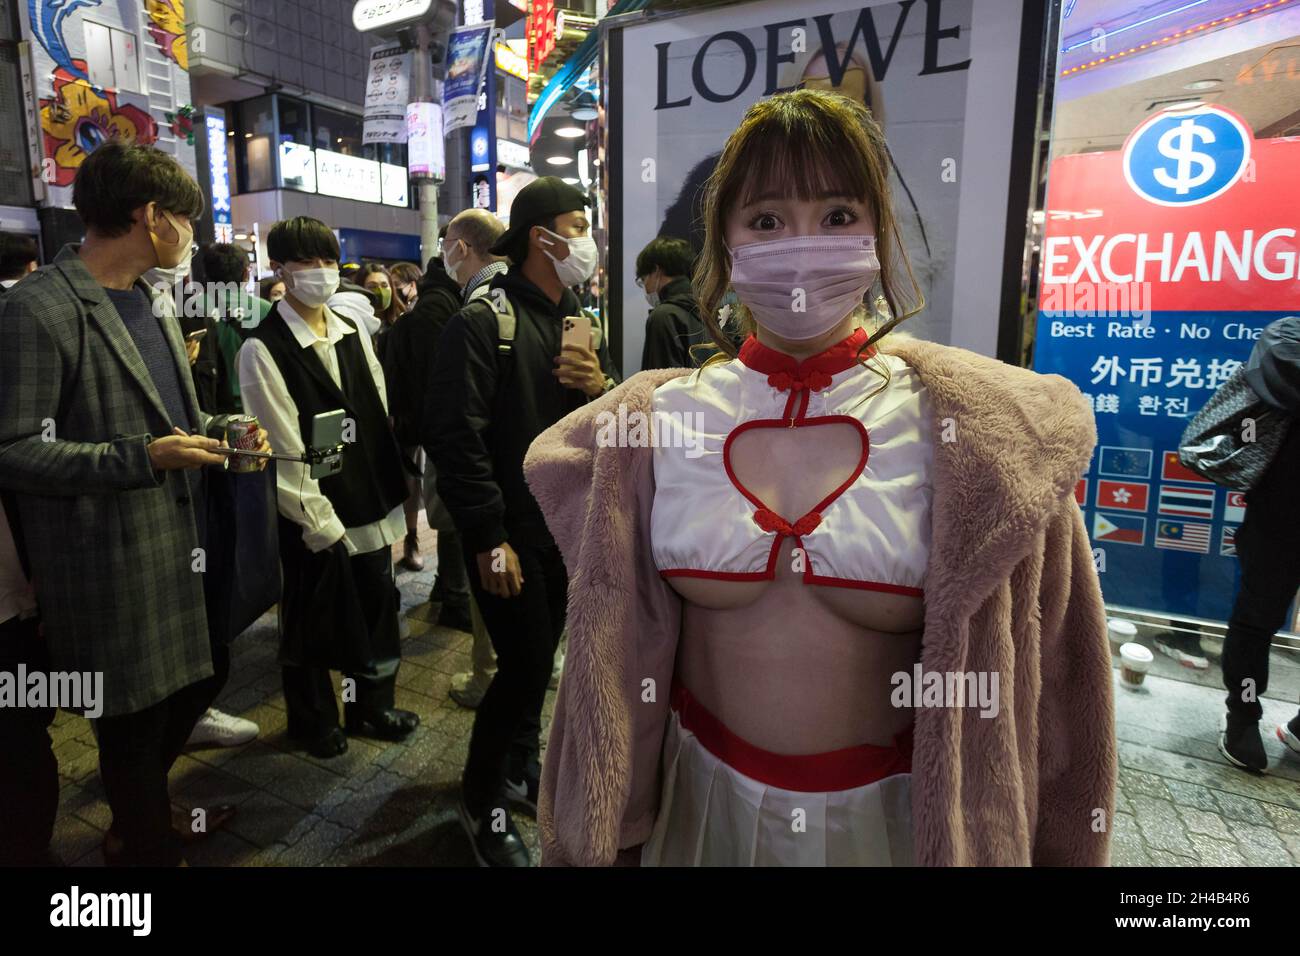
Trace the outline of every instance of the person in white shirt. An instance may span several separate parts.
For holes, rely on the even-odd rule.
[[[325,304],[337,289],[339,246],[332,231],[319,220],[301,216],[275,224],[266,244],[272,265],[286,282],[286,296],[251,334],[237,358],[245,410],[257,417],[277,450],[296,456],[308,447],[314,416],[341,408],[345,413],[342,471],[319,479],[311,478],[307,464],[280,461],[276,478],[284,588],[281,604],[281,658],[290,736],[303,742],[311,754],[325,758],[343,753],[348,747],[339,722],[330,669],[344,671],[344,725],[348,731],[387,740],[402,740],[418,726],[418,714],[394,708],[395,679],[400,661],[399,595],[393,580],[391,548],[406,533],[402,505],[406,495],[400,453],[388,422],[384,377],[368,336]]]

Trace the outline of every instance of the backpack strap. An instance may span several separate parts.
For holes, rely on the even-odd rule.
[[[495,312],[498,328],[498,356],[511,354],[517,329],[517,317],[512,304],[503,289],[493,288],[481,299]]]

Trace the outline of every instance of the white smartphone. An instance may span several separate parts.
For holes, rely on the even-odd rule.
[[[562,342],[562,347],[570,345],[591,349],[591,326],[590,317],[583,315],[578,316],[566,316],[563,321]]]

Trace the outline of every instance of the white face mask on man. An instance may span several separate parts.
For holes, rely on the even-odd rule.
[[[181,261],[176,265],[169,268],[158,266],[147,270],[142,277],[147,284],[155,288],[162,286],[169,289],[174,285],[183,281],[190,272],[193,255],[193,249],[191,245],[186,251]]]
[[[158,264],[145,272],[142,277],[151,286],[171,286],[184,280],[190,271],[193,254],[193,229],[184,229],[171,213],[161,209],[157,212],[156,225],[165,227],[156,232],[153,228],[149,229],[149,237],[154,249]],[[176,240],[172,242],[169,233],[173,234]]]
[[[449,243],[445,244],[442,256],[444,269],[449,277],[455,282],[463,285],[464,283],[457,273],[458,269],[464,264],[464,257],[461,258],[453,265],[451,261],[451,252],[461,240],[456,240]]]
[[[277,275],[285,282],[287,293],[309,308],[318,308],[324,305],[339,287],[339,271],[337,267],[310,268],[291,270],[282,266]]]
[[[586,282],[594,272],[598,261],[598,250],[594,239],[590,236],[572,237],[564,237],[539,226],[543,234],[542,241],[544,245],[555,245],[557,240],[568,245],[569,255],[563,259],[559,259],[547,249],[546,254],[553,261],[557,277],[564,286],[579,285]]]

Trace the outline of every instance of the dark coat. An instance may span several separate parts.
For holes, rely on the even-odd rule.
[[[514,307],[517,323],[513,346],[507,354],[499,351],[499,323],[487,299],[472,301],[450,318],[439,342],[426,398],[424,447],[436,467],[438,491],[468,549],[481,553],[505,541],[543,547],[553,543],[542,515],[525,482],[522,465],[529,445],[543,431],[589,400],[582,392],[561,385],[552,372],[561,349],[562,317],[579,313],[578,299],[568,288],[556,304],[514,267],[491,280],[490,289],[501,289]],[[620,377],[610,357],[607,337],[603,335],[597,351],[605,374],[616,383]]]
[[[421,280],[416,305],[385,333],[386,345],[382,359],[390,412],[399,444],[405,448],[419,445],[423,434],[424,406],[438,340],[450,317],[461,308],[461,288],[444,271],[435,268]]]
[[[136,712],[213,673],[201,574],[192,569],[199,544],[198,519],[186,471],[154,472],[146,447],[152,439],[172,433],[168,415],[133,340],[105,292],[86,269],[73,246],[66,246],[54,260],[9,292],[0,303],[0,484],[13,491],[54,670],[103,672],[103,717]],[[164,295],[159,319],[177,364],[189,417],[207,431],[212,419],[198,408],[180,328],[170,299]],[[155,290],[139,284],[156,301]]]

